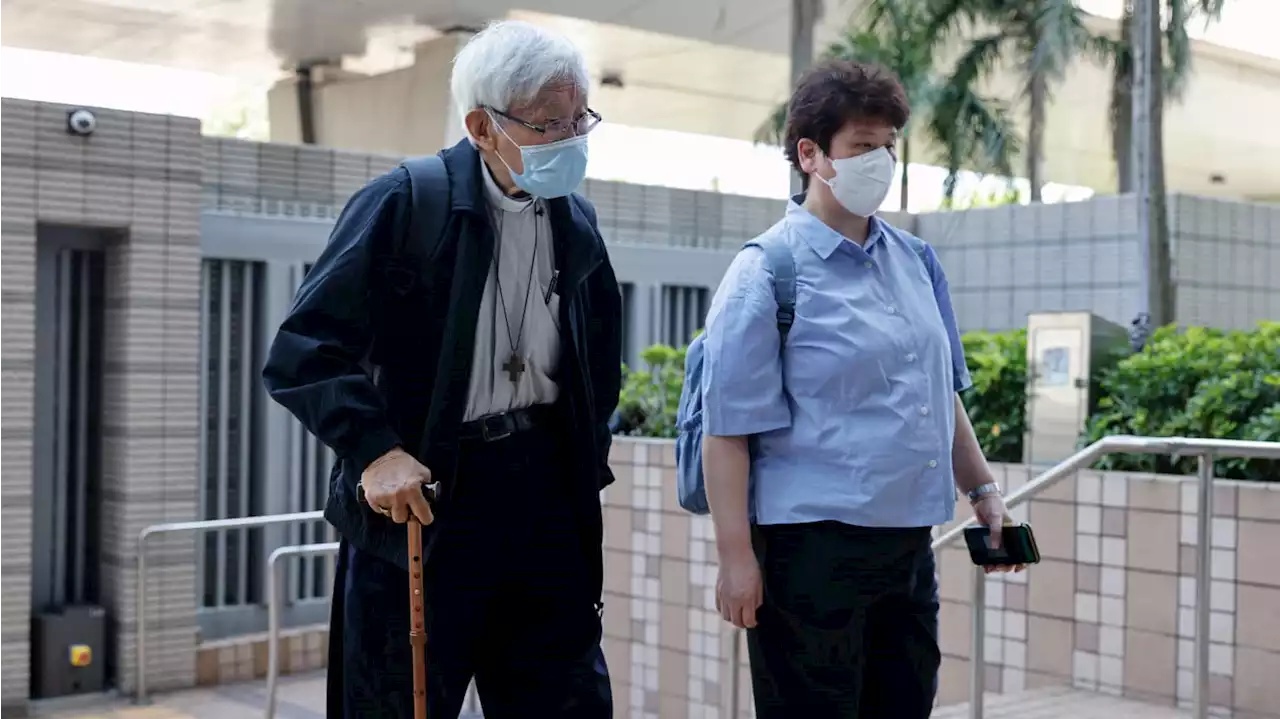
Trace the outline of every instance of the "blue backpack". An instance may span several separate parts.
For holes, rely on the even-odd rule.
[[[676,419],[678,432],[676,442],[678,497],[680,506],[691,513],[703,515],[709,514],[702,464],[702,391],[701,384],[704,350],[704,335],[699,335],[688,346],[685,362],[685,376]],[[767,264],[773,276],[774,291],[777,304],[777,327],[784,346],[795,317],[796,289],[796,270],[793,254],[781,237],[773,236],[750,242],[744,247],[758,247],[764,252]]]
[[[701,388],[704,348],[703,335],[699,335],[689,345],[686,356],[684,382],[676,418],[678,434],[676,440],[677,482],[678,499],[680,506],[693,514],[704,515],[710,513],[706,494],[702,463],[702,393]],[[796,271],[794,257],[782,238],[776,235],[746,243],[745,247],[758,247],[764,252],[767,264],[773,275],[774,292],[777,304],[776,322],[781,338],[780,351],[784,350],[787,337],[795,318],[796,290]],[[927,269],[925,243],[909,233],[905,238]]]

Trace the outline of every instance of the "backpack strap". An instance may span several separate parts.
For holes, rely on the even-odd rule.
[[[774,292],[777,305],[777,326],[784,344],[794,322],[797,291],[797,278],[794,257],[790,249],[781,238],[769,237],[748,242],[746,246],[756,246],[764,252],[767,263],[773,275]]]
[[[405,159],[400,165],[409,173],[412,202],[412,210],[408,233],[402,234],[393,250],[394,256],[400,256],[411,237],[423,247],[422,257],[429,260],[434,258],[441,245],[450,214],[450,195],[451,191],[447,169],[439,154]]]

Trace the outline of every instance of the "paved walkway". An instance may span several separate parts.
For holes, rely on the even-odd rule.
[[[134,706],[130,700],[119,699],[105,705],[100,702],[91,708],[53,705],[41,708],[37,716],[55,719],[250,719],[263,716],[265,705],[265,681],[227,685],[158,695],[151,706]],[[276,719],[324,719],[324,679],[322,673],[284,677],[281,680],[277,700]]]
[[[255,682],[160,695],[151,706],[137,707],[123,699],[108,705],[50,710],[41,709],[37,716],[55,719],[253,719],[261,716],[265,705],[264,682]],[[1189,715],[1171,707],[1146,704],[1062,687],[1039,690],[1017,695],[987,695],[985,719],[1184,719]],[[304,675],[282,678],[276,714],[277,719],[324,719],[323,675]],[[968,719],[966,704],[936,709],[932,719]],[[477,715],[464,715],[461,719],[483,719]]]
[[[1142,703],[1110,696],[1077,690],[1067,687],[1056,687],[1012,695],[988,694],[985,698],[984,719],[1186,719],[1190,715],[1173,707]],[[934,711],[932,719],[968,719],[968,704],[944,707]]]

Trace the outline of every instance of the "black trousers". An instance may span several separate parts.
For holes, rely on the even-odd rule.
[[[748,631],[748,647],[757,717],[763,719],[928,719],[936,693],[940,654],[937,637],[939,602],[929,529],[872,529],[831,522],[756,527],[753,544],[762,569],[765,593],[756,628]]]
[[[606,719],[612,716],[611,687],[601,647],[601,622],[564,484],[567,464],[553,432],[533,429],[494,443],[464,443],[456,488],[438,517],[439,533],[426,567],[428,698],[431,719],[453,719],[459,715],[470,680],[475,678],[486,719],[539,716],[573,719]],[[328,689],[328,719],[411,719],[413,715],[407,574],[400,567],[346,544],[339,558],[331,623]]]

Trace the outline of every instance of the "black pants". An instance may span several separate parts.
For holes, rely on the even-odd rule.
[[[755,530],[754,545],[763,572],[764,598],[756,629],[748,631],[748,646],[757,717],[768,719],[928,719],[936,693],[940,653],[937,640],[939,602],[929,528],[888,530],[856,527],[834,522],[805,524],[760,526]]]
[[[571,719],[606,719],[612,716],[611,687],[601,648],[601,623],[586,571],[584,555],[566,495],[564,456],[552,432],[531,430],[494,443],[464,443],[455,493],[440,514],[439,534],[426,567],[428,699],[431,719],[454,719],[460,712],[470,680],[475,678],[486,719],[543,716]],[[409,639],[407,573],[392,564],[347,544],[339,558],[332,623],[329,674],[329,719],[412,719],[412,677]]]

